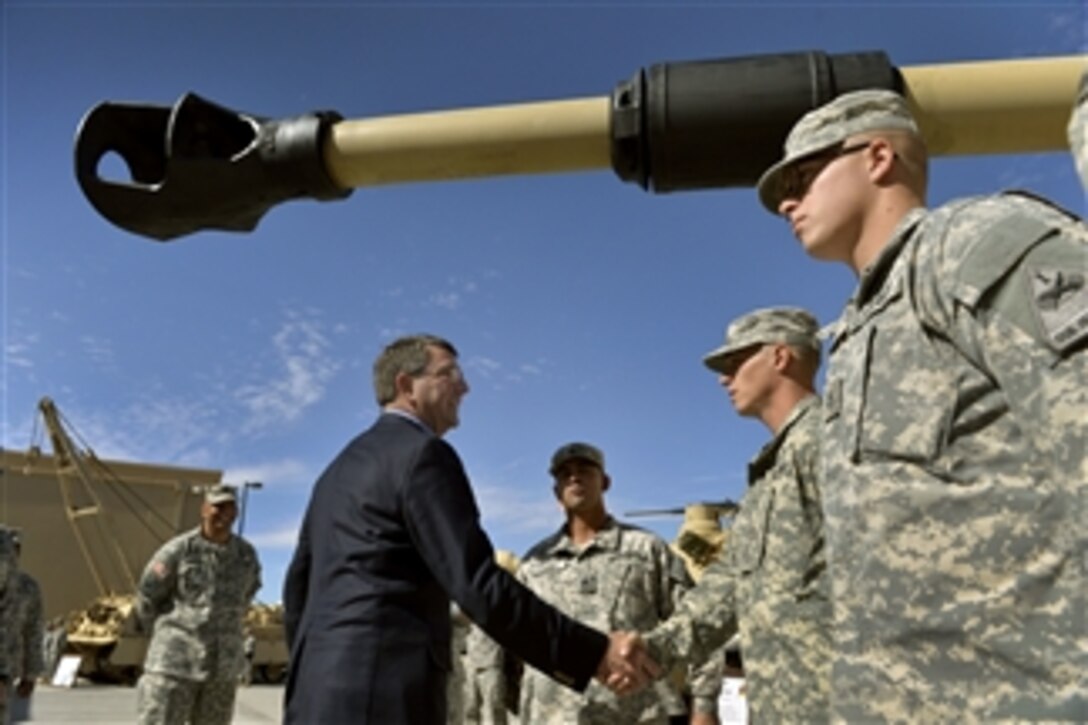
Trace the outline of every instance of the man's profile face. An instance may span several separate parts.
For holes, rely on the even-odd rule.
[[[609,480],[600,467],[588,460],[576,458],[567,461],[558,466],[553,474],[555,484],[554,489],[558,500],[565,511],[573,513],[594,510],[602,506],[603,495],[609,484]]]
[[[778,377],[773,361],[774,345],[755,345],[747,349],[736,352],[727,359],[725,369],[719,376],[719,381],[728,393],[732,404],[738,415],[749,417],[758,416],[774,388]]]
[[[459,424],[459,408],[462,398],[470,389],[455,356],[440,346],[428,346],[429,362],[424,372],[412,379],[412,401],[415,414],[439,436],[450,430]]]
[[[796,189],[779,204],[779,213],[787,219],[795,236],[810,256],[826,261],[851,262],[853,249],[861,233],[861,211],[867,187],[865,168],[868,144],[855,143],[844,147],[851,150],[846,154],[819,155],[797,162],[787,173],[797,180],[787,185]]]

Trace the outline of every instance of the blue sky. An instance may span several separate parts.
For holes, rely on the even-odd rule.
[[[837,53],[881,49],[899,66],[1084,52],[1086,12],[1079,2],[807,3],[296,3],[6,2],[3,7],[2,150],[2,446],[26,449],[39,397],[49,394],[100,456],[225,469],[228,482],[262,481],[265,487],[251,496],[245,532],[259,547],[265,569],[264,601],[276,601],[308,490],[325,464],[377,415],[369,380],[371,361],[398,334],[429,330],[457,344],[472,387],[450,440],[462,454],[494,544],[521,553],[561,523],[545,468],[556,446],[580,438],[603,447],[614,483],[609,500],[613,512],[743,495],[745,463],[768,436],[761,424],[738,418],[699,357],[719,343],[728,320],[755,307],[783,304],[806,306],[825,323],[834,319],[853,286],[847,269],[807,260],[782,222],[764,213],[750,188],[651,196],[607,171],[359,189],[347,202],[294,202],[274,209],[253,234],[202,233],[163,245],[123,232],[95,214],[74,181],[72,151],[76,124],[93,105],[106,100],[171,104],[186,91],[269,118],[334,108],[348,118],[609,94],[617,82],[654,63],[816,49]],[[1026,187],[1082,212],[1084,199],[1067,153],[936,160],[930,202],[1010,187]],[[641,521],[671,538],[679,519]]]

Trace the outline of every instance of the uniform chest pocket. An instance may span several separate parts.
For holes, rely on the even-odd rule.
[[[741,575],[749,576],[758,572],[763,566],[766,555],[769,522],[773,506],[774,492],[769,488],[757,488],[749,490],[742,505],[742,511],[733,524],[729,545],[734,549],[734,560]]]
[[[179,592],[183,598],[189,601],[198,601],[207,596],[210,583],[210,571],[198,561],[184,561],[179,565],[178,576],[178,586]]]
[[[891,306],[885,320],[862,331],[864,341],[861,389],[857,391],[842,390],[843,396],[860,395],[859,401],[855,459],[871,457],[925,463],[933,460],[945,448],[956,401],[954,362],[948,359],[948,345],[924,331],[905,303]]]

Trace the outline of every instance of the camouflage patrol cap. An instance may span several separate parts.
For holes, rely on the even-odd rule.
[[[568,461],[576,459],[588,461],[596,465],[603,471],[605,467],[604,456],[601,450],[590,444],[582,442],[573,442],[561,446],[552,456],[549,473],[554,476],[558,468]]]
[[[804,309],[791,307],[760,308],[734,320],[726,329],[724,344],[705,355],[703,360],[707,367],[716,372],[722,373],[727,372],[727,361],[730,356],[747,348],[766,343],[782,343],[811,348],[818,351],[820,347],[818,335],[819,326],[815,317]]]
[[[237,502],[237,494],[236,487],[228,485],[216,485],[206,490],[205,495],[205,501],[210,504],[215,505],[226,502]]]
[[[900,130],[918,134],[918,129],[905,98],[899,94],[888,90],[863,90],[845,94],[806,114],[793,126],[786,140],[784,157],[765,172],[757,183],[761,203],[773,214],[777,214],[782,197],[782,185],[783,171],[794,164],[831,148],[858,134],[873,131]]]

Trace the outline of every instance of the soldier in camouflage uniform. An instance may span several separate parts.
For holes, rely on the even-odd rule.
[[[5,621],[5,629],[9,624],[11,629],[7,637],[9,652],[8,722],[22,722],[30,719],[30,701],[37,679],[44,672],[43,651],[44,618],[41,591],[37,581],[28,573],[18,567],[10,584],[14,598],[12,610]],[[21,553],[21,534],[14,530],[11,534],[17,562]]]
[[[446,686],[446,696],[447,704],[446,721],[447,725],[459,725],[464,722],[464,706],[463,694],[466,680],[465,659],[466,642],[471,623],[454,601],[450,603],[451,634],[450,638],[451,656],[451,666]]]
[[[833,331],[823,413],[823,482],[834,615],[831,708],[836,721],[933,721],[1088,720],[1088,637],[1085,576],[1088,491],[1088,354],[1088,230],[1080,219],[1036,197],[1017,192],[957,201],[926,211],[927,153],[905,99],[889,91],[862,91],[841,96],[800,119],[787,138],[784,157],[758,183],[762,203],[787,218],[809,256],[848,264],[860,282]]]
[[[1081,78],[1077,97],[1067,130],[1071,150],[1083,187],[1088,191],[1088,70],[1086,70]]]
[[[6,723],[8,717],[9,691],[14,680],[13,672],[15,664],[10,661],[11,653],[12,628],[9,623],[14,622],[17,604],[15,582],[17,565],[15,538],[13,530],[0,524],[0,623],[4,624],[0,628],[0,723]]]
[[[503,648],[475,624],[471,624],[465,643],[464,665],[465,675],[463,702],[463,722],[467,725],[506,725],[517,721],[517,717],[507,711],[507,684],[504,667],[507,660]],[[517,557],[510,551],[496,550],[495,555],[496,563],[511,574],[516,574],[518,563]]]
[[[554,493],[568,516],[565,526],[533,547],[522,561],[516,577],[546,601],[580,622],[604,630],[646,630],[668,617],[692,583],[683,563],[664,540],[646,530],[614,521],[605,508],[604,495],[610,485],[600,449],[585,443],[571,443],[556,450],[549,470],[554,479]],[[601,684],[593,681],[582,695],[562,687],[535,670],[526,667],[521,685],[519,715],[523,723],[603,724],[624,723],[667,723],[671,715],[686,711],[679,694],[667,681],[658,681],[639,694],[621,699]],[[694,699],[695,723],[715,714],[721,685],[721,663],[704,663],[690,678]]]
[[[137,609],[144,631],[152,633],[142,676],[138,684],[138,721],[143,725],[226,725],[232,720],[236,687],[244,665],[243,621],[249,605],[260,586],[260,567],[254,547],[230,530],[237,515],[236,492],[231,486],[215,486],[206,493],[201,512],[202,525],[167,542],[152,557],[139,582]]]
[[[724,557],[709,564],[696,587],[684,598],[675,614],[643,637],[653,658],[663,664],[702,656],[722,646],[740,629],[750,720],[759,723],[827,721],[828,708],[831,605],[828,600],[819,464],[820,403],[813,390],[820,357],[817,322],[808,312],[795,308],[767,308],[743,315],[728,326],[724,344],[704,357],[705,364],[718,375],[739,415],[760,419],[774,435],[747,467],[749,487],[734,522]]]

